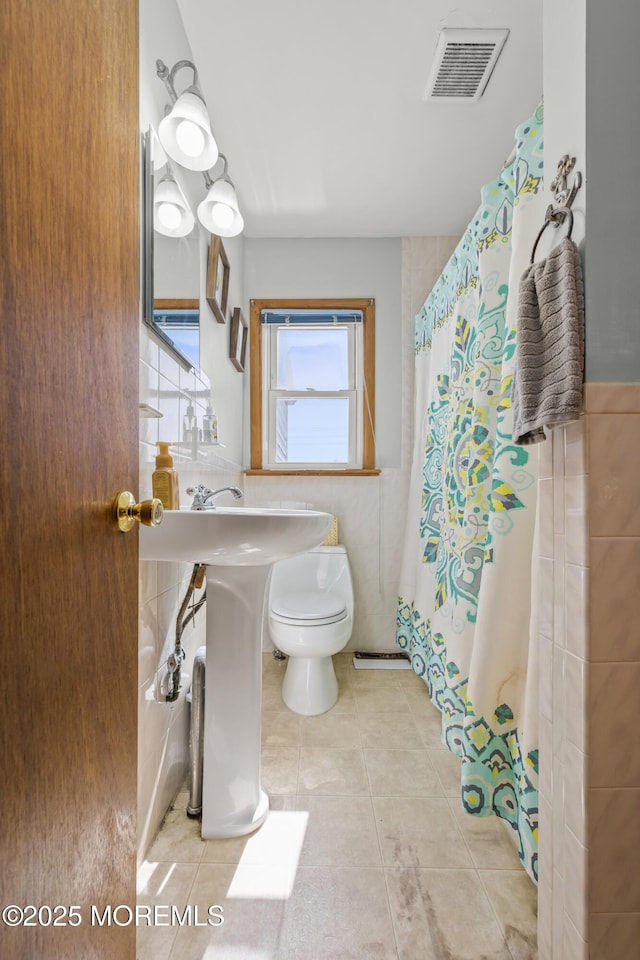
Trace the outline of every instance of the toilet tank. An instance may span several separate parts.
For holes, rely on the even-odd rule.
[[[282,560],[274,564],[271,578],[270,597],[290,592],[316,590],[337,593],[343,597],[349,611],[353,613],[353,587],[346,548],[342,545],[320,546],[309,552]]]

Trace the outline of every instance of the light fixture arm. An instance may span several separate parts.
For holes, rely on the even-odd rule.
[[[175,175],[169,159],[167,158],[164,165],[164,169],[158,183],[162,182],[166,180],[171,180],[175,181]]]
[[[196,93],[203,101],[204,99],[200,90],[197,70],[193,62],[188,60],[178,60],[170,71],[166,64],[160,59],[156,59],[156,65],[157,75],[164,83],[167,89],[172,105],[176,103],[178,96],[176,92],[174,80],[177,73],[180,69],[187,68],[193,70],[193,83],[188,89]]]
[[[228,174],[228,162],[226,156],[219,152],[218,159],[223,161],[224,166],[221,174],[215,178],[215,182],[211,177],[209,171],[203,171],[203,176],[207,189],[210,189],[217,180],[224,180],[229,183],[236,189]]]

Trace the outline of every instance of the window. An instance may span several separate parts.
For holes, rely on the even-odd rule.
[[[200,342],[199,301],[187,299],[155,299],[154,303],[153,316],[153,327],[169,345],[176,348],[182,359],[189,361],[192,366],[200,367]]]
[[[251,466],[253,471],[297,473],[312,472],[352,473],[374,472],[374,319],[374,300],[298,301],[255,301],[251,301]]]

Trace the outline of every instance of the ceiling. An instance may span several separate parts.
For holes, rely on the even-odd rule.
[[[461,234],[478,206],[480,187],[495,176],[514,145],[514,128],[534,111],[542,95],[542,5],[523,0],[323,0],[177,0],[220,150],[226,155],[245,220],[246,237],[375,237]],[[446,27],[509,27],[510,34],[483,97],[476,103],[426,101],[423,97],[441,28]]]

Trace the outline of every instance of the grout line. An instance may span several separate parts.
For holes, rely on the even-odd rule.
[[[461,827],[455,812],[452,808],[452,804],[455,798],[445,797],[445,801],[451,817],[458,833],[468,854],[469,860],[472,865],[473,869],[477,871],[477,865],[469,845],[467,842],[464,832]]]
[[[481,873],[482,871],[476,869],[476,875],[477,875],[486,899],[488,901],[491,911],[493,914],[507,951],[512,960],[518,960],[512,952],[506,937],[506,932],[500,919],[491,897],[484,883]]]
[[[176,943],[176,941],[180,928],[181,927],[177,926],[170,945],[168,956],[168,960],[174,960],[179,960],[179,955],[177,954],[174,955],[174,950]],[[138,940],[137,935],[136,938],[136,952],[137,954]],[[187,903],[190,903],[189,898],[187,898]],[[151,927],[147,929],[155,929]]]
[[[202,851],[200,861],[195,862],[191,861],[195,867],[193,878],[187,892],[185,904],[189,904],[193,902],[192,897],[196,883],[196,880],[199,872],[203,854],[204,854],[205,842],[202,842]],[[178,934],[180,930],[180,926],[178,926],[171,941],[171,944],[168,955],[168,960],[172,960],[174,956],[174,951]],[[179,960],[179,955],[175,954],[175,960]],[[136,938],[136,946],[137,944],[137,936]]]
[[[365,771],[365,773],[369,791],[369,796],[373,799],[374,795],[370,776],[368,766],[366,754],[367,749],[361,746],[360,749],[362,753],[363,760]],[[382,863],[382,852],[379,835],[377,827],[377,823],[375,820],[375,809],[374,811],[374,821],[376,824],[376,832],[379,844],[380,845],[381,861]],[[373,802],[372,804],[372,810],[373,808]]]
[[[387,899],[387,906],[389,913],[391,928],[393,935],[396,952],[397,960],[402,960],[400,951],[400,947],[393,910],[392,909],[387,868],[383,865],[383,876]]]
[[[297,759],[296,780],[296,784],[295,793],[296,801],[295,805],[297,810],[297,801],[299,796],[301,771],[301,757],[302,747],[301,740],[302,736],[301,729],[301,725],[299,725],[298,740],[299,740],[297,750],[298,755]]]

